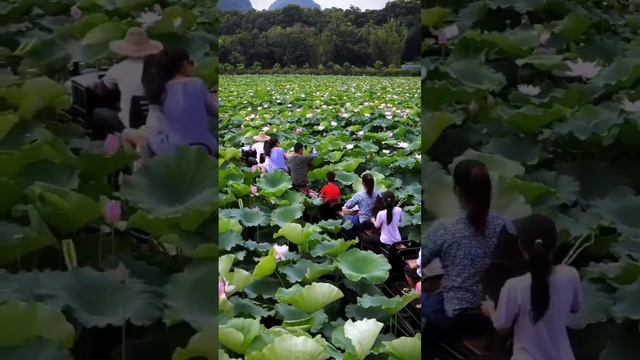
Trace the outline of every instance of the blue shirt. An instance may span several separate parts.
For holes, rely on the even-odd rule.
[[[198,144],[205,145],[213,152],[216,146],[214,137],[210,129],[210,121],[215,117],[215,106],[212,98],[205,84],[199,78],[185,78],[185,79],[169,81],[166,86],[166,92],[162,110],[165,118],[165,124],[162,124],[162,130],[166,135],[170,143],[177,145],[187,145]]]
[[[272,172],[279,169],[284,171],[288,171],[288,168],[286,164],[287,160],[286,154],[282,148],[274,148],[271,150],[270,161],[270,166],[267,172]]]
[[[375,202],[379,195],[379,193],[374,191],[371,197],[366,192],[360,192],[356,194],[349,200],[345,204],[346,209],[351,209],[358,204],[359,210],[358,215],[360,222],[363,222],[372,219],[372,212]]]
[[[443,292],[445,309],[448,316],[453,316],[466,308],[474,308],[479,307],[484,299],[481,281],[481,277],[490,263],[492,254],[499,232],[505,224],[513,233],[513,226],[510,221],[499,215],[490,213],[487,219],[485,235],[478,234],[469,222],[465,213],[452,218],[440,220],[433,224],[422,243],[422,270],[436,258],[440,259],[444,273],[441,286]]]

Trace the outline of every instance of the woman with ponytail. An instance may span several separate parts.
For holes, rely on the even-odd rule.
[[[349,234],[355,237],[362,226],[364,224],[370,221],[376,201],[379,197],[379,193],[374,190],[375,184],[374,177],[370,174],[367,173],[362,175],[362,183],[365,189],[365,191],[358,193],[346,202],[342,210],[342,214],[345,215],[348,220],[352,222],[354,226],[353,226]],[[358,206],[357,215],[354,215],[355,211],[351,210]]]
[[[439,290],[432,294],[423,294],[422,307],[425,325],[436,331],[454,331],[453,326],[470,314],[477,314],[484,298],[481,279],[483,273],[490,263],[491,256],[499,233],[503,226],[512,226],[508,220],[490,211],[491,199],[491,180],[487,168],[482,162],[475,160],[462,160],[455,166],[453,174],[454,191],[462,211],[456,216],[438,221],[432,225],[422,243],[422,268],[424,272],[435,259],[440,260],[444,273]]]
[[[399,230],[399,225],[402,224],[402,217],[403,213],[401,208],[396,205],[394,192],[388,191],[381,194],[385,210],[379,211],[376,217],[371,219],[376,228],[380,228],[380,242],[386,245],[390,246],[402,240]]]
[[[519,243],[528,264],[528,273],[508,280],[502,289],[499,297],[497,310],[493,301],[487,299],[482,306],[483,311],[492,321],[497,330],[508,330],[514,327],[513,355],[512,359],[544,359],[573,360],[574,356],[568,337],[566,329],[571,314],[576,313],[580,310],[581,296],[579,274],[574,268],[563,265],[553,265],[552,260],[557,244],[557,234],[555,225],[551,219],[541,215],[533,215],[526,218],[516,226]]]

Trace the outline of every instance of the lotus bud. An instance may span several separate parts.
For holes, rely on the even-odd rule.
[[[80,19],[83,15],[82,11],[80,9],[77,5],[74,5],[70,10],[70,16],[75,19]]]
[[[479,109],[479,107],[476,101],[474,100],[470,103],[469,107],[469,111],[473,114],[476,113]]]
[[[256,187],[255,185],[251,187],[251,191],[253,195],[254,195],[258,194],[258,190],[257,185]]]
[[[115,279],[120,283],[124,283],[127,280],[128,276],[128,271],[124,264],[120,262],[114,272]]]
[[[104,144],[104,150],[108,157],[110,157],[116,154],[119,150],[121,145],[119,136],[114,134],[109,134],[106,138]]]
[[[105,221],[108,224],[113,226],[120,222],[122,210],[120,201],[114,200],[109,200],[105,205],[103,210]]]

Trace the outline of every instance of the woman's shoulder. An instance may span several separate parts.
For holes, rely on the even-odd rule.
[[[575,280],[579,281],[580,277],[578,272],[576,268],[573,267],[568,265],[561,264],[555,266],[554,273],[555,276],[561,278],[566,279],[570,281]]]

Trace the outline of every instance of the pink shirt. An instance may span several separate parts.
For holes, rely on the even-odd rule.
[[[581,301],[581,286],[578,272],[572,267],[560,265],[555,267],[549,279],[550,291],[550,300],[549,307],[543,317],[535,325],[530,319],[531,304],[530,299],[531,276],[529,273],[515,278],[509,279],[502,288],[493,322],[495,329],[508,329],[514,326],[514,351],[512,359],[517,360],[544,360],[548,359],[561,360],[575,360],[566,330],[571,314],[580,311]]]
[[[387,210],[379,211],[376,217],[376,221],[377,227],[381,229],[380,241],[385,244],[391,245],[397,242],[401,241],[401,236],[399,230],[399,226],[402,222],[402,215],[403,213],[400,207],[395,207],[393,210],[393,217],[391,223],[387,225]]]

